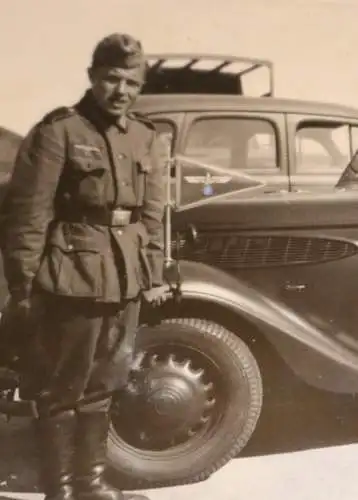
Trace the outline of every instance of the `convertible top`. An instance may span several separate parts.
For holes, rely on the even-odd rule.
[[[270,60],[228,55],[201,54],[191,53],[175,54],[171,53],[161,53],[157,54],[148,54],[147,59],[148,67],[147,80],[142,93],[147,94],[228,94],[258,96],[263,97],[274,95],[274,85],[273,64]]]

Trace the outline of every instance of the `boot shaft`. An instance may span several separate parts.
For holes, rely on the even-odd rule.
[[[109,411],[79,412],[70,411],[48,418],[43,417],[37,420],[35,426],[40,462],[40,474],[45,494],[45,500],[149,500],[143,495],[124,494],[119,490],[111,488],[106,482],[103,477],[106,465],[108,430],[109,432]]]
[[[41,417],[35,423],[35,433],[38,446],[38,454],[40,469],[40,479],[46,496],[46,500],[74,500],[72,483],[73,479],[74,450],[77,425],[76,413],[72,411],[59,414],[52,417]]]
[[[76,437],[76,491],[81,500],[122,500],[122,496],[121,492],[111,489],[105,482],[103,478],[106,463],[107,441],[109,426],[109,417],[108,412],[102,411],[94,412],[80,412],[78,415],[78,425]]]
[[[104,411],[98,411],[96,412],[84,412],[79,414],[77,438],[76,473],[76,492],[78,500],[148,500],[146,496],[131,494],[125,494],[107,484],[103,477],[106,465],[107,447],[107,442],[109,427],[109,413]]]
[[[100,474],[105,467],[107,454],[107,441],[109,429],[109,416],[108,412],[102,411],[94,412],[79,412],[75,444],[76,446],[76,475],[83,476],[94,473],[94,469]]]

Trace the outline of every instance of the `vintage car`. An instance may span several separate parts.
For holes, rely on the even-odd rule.
[[[354,301],[358,291],[358,201],[355,152],[358,148],[358,110],[338,105],[274,98],[272,62],[254,59],[190,54],[176,55],[160,54],[149,57],[148,81],[135,109],[147,115],[156,124],[167,183],[166,242],[167,278],[172,287],[167,301],[159,313],[143,310],[134,375],[126,391],[114,397],[108,455],[110,469],[136,487],[177,484],[203,480],[241,452],[255,431],[267,393],[275,392],[270,375],[281,363],[310,386],[334,393],[358,394],[358,309]],[[269,84],[254,97],[245,90],[245,78],[258,71],[265,72]],[[14,414],[23,402],[12,398],[15,389],[3,387],[0,411]]]

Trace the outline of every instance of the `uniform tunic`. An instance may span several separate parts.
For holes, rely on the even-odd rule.
[[[36,336],[37,351],[45,353],[31,378],[50,394],[53,401],[80,398],[89,387],[96,359],[106,363],[111,340],[108,336],[109,328],[118,312],[138,297],[141,289],[163,284],[163,225],[164,197],[163,172],[156,153],[155,130],[152,124],[142,117],[131,115],[116,121],[105,116],[96,105],[90,91],[73,108],[61,108],[48,115],[29,132],[20,149],[5,203],[5,225],[4,268],[10,293],[20,299],[34,293],[41,296],[43,306]],[[106,223],[115,208],[130,210],[130,223],[119,228]]]

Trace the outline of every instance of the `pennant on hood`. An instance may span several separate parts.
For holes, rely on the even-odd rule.
[[[171,181],[171,197],[176,210],[181,210],[191,208],[233,196],[238,197],[253,195],[264,190],[267,184],[235,169],[227,168],[198,161],[182,155],[177,155],[173,160],[175,167],[175,176]]]

